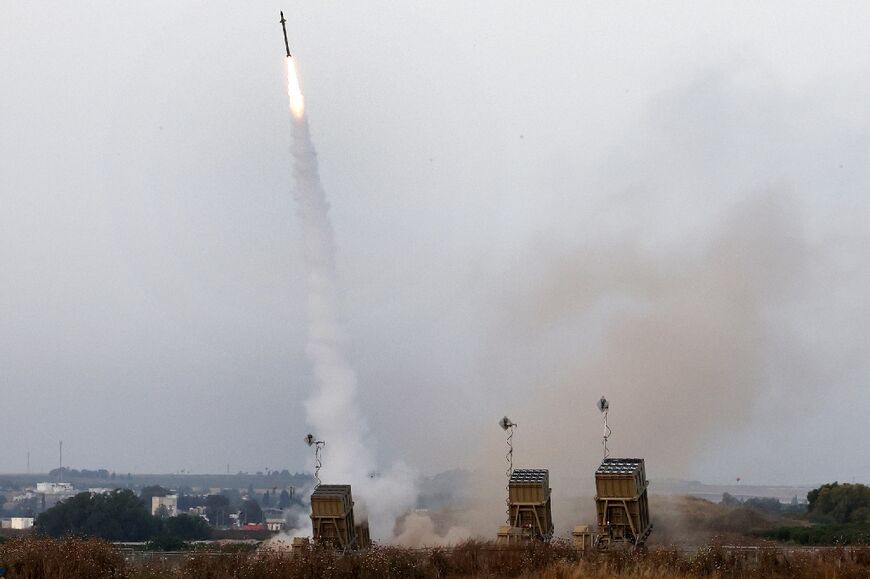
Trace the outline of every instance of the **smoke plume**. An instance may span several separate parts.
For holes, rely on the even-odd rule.
[[[351,484],[358,503],[357,517],[361,519],[367,514],[371,516],[370,527],[373,537],[382,538],[391,536],[396,517],[412,507],[416,499],[415,474],[402,464],[396,464],[385,472],[379,472],[366,421],[359,407],[357,397],[358,387],[357,376],[346,355],[348,337],[340,319],[337,293],[334,234],[328,213],[329,207],[320,179],[316,152],[314,148],[293,61],[288,58],[288,91],[293,122],[292,156],[295,185],[293,192],[302,229],[308,293],[308,337],[306,353],[312,365],[316,389],[305,405],[307,419],[318,439],[325,440],[323,482],[338,484]]]

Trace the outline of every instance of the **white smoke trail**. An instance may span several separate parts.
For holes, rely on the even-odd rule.
[[[295,184],[293,195],[298,205],[298,214],[302,225],[308,296],[308,338],[306,353],[312,364],[317,390],[305,403],[307,419],[317,437],[325,441],[323,479],[327,483],[352,485],[355,498],[361,498],[369,515],[372,535],[376,538],[391,537],[396,518],[414,506],[417,496],[414,472],[399,463],[385,473],[378,475],[366,421],[358,406],[356,374],[346,356],[347,335],[339,320],[336,284],[334,235],[328,213],[329,205],[320,181],[317,156],[311,140],[308,122],[293,60],[288,58],[288,91],[293,122],[293,136],[292,149]]]

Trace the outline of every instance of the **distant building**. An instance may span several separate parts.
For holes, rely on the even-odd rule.
[[[207,516],[206,517],[207,508],[203,506],[197,506],[195,507],[191,507],[187,510],[186,514],[193,516],[198,516],[202,518],[208,522],[209,520]]]
[[[37,482],[35,491],[32,496],[38,497],[40,502],[37,512],[44,512],[45,510],[54,506],[61,501],[73,497],[77,492],[72,483],[64,482]],[[31,497],[31,492],[25,494],[27,500]]]
[[[38,482],[36,486],[36,492],[48,495],[66,494],[73,495],[75,494],[75,489],[71,483],[59,482]]]
[[[274,518],[270,517],[265,519],[265,524],[269,531],[281,531],[285,529],[286,525],[285,519],[282,517],[278,518]]]
[[[177,516],[178,512],[178,495],[169,495],[164,497],[154,496],[151,500],[151,514],[154,516],[159,516],[163,518]]]
[[[32,528],[34,523],[34,517],[12,517],[10,518],[6,518],[0,519],[0,528],[18,530],[26,530]]]

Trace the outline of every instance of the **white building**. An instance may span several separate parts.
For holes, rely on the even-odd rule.
[[[269,531],[281,531],[285,529],[286,525],[284,517],[278,518],[270,518],[265,518],[265,523]]]
[[[33,527],[34,519],[33,517],[12,517],[10,518],[6,518],[0,519],[0,528],[19,530],[26,530]]]
[[[153,496],[151,503],[151,513],[154,516],[169,517],[177,516],[178,512],[177,510],[178,496],[176,495],[169,495],[163,497]]]
[[[75,491],[73,486],[71,483],[59,482],[38,482],[36,486],[36,492],[49,495],[63,494],[74,495]]]
[[[61,501],[73,497],[77,492],[71,483],[65,482],[37,482],[36,489],[33,495],[41,498],[41,503],[40,510],[51,508]],[[29,491],[27,499],[31,493]]]

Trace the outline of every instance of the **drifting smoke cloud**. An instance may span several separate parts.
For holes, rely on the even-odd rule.
[[[417,495],[414,472],[402,464],[397,464],[385,472],[378,472],[367,423],[359,408],[357,397],[358,386],[356,374],[346,355],[348,337],[340,321],[336,283],[334,234],[328,213],[329,206],[320,181],[317,157],[311,138],[303,98],[293,60],[288,58],[288,92],[293,122],[292,156],[295,181],[294,195],[302,228],[308,292],[308,338],[306,353],[313,367],[316,390],[305,404],[307,419],[318,438],[325,441],[323,478],[326,483],[352,484],[354,496],[359,499],[356,512],[361,521],[368,515],[372,535],[376,538],[391,537],[396,517],[414,506]]]
[[[585,223],[589,233],[574,245],[542,242],[514,262],[520,279],[491,311],[490,359],[511,361],[495,378],[507,392],[529,392],[506,411],[520,423],[517,458],[519,466],[549,466],[574,477],[589,477],[601,457],[600,418],[593,404],[602,393],[611,400],[611,456],[645,456],[649,474],[654,478],[691,476],[698,462],[716,463],[715,455],[737,462],[730,440],[738,441],[741,431],[761,421],[788,431],[801,416],[793,399],[811,407],[841,371],[825,361],[819,343],[842,344],[842,337],[820,340],[818,334],[836,303],[836,264],[819,238],[833,233],[838,224],[824,224],[812,211],[815,191],[824,191],[802,147],[815,138],[797,119],[774,111],[798,108],[762,79],[746,84],[747,70],[709,72],[690,85],[662,96],[650,106],[650,122],[632,129],[636,133],[614,157],[599,191],[582,198],[586,212],[597,217]],[[490,471],[498,472],[502,443],[493,430],[484,456]],[[720,480],[742,475],[764,479],[772,467],[764,461],[753,472],[716,470]]]
[[[526,411],[533,418],[546,410],[550,425],[576,425],[575,416],[584,415],[596,423],[600,420],[593,408],[596,393],[605,393],[611,401],[611,425],[614,431],[610,445],[613,456],[647,456],[652,471],[684,476],[686,468],[713,436],[744,426],[751,416],[752,402],[776,368],[775,355],[795,350],[794,339],[776,315],[799,285],[807,257],[796,213],[786,191],[764,192],[735,208],[725,221],[690,250],[660,253],[637,244],[603,245],[552,257],[538,267],[538,287],[517,297],[510,329],[538,343],[576,345],[576,356],[563,358],[540,375],[547,385]],[[548,442],[557,438],[558,432],[543,422],[521,432],[520,449],[534,449],[536,460],[564,462],[564,448]],[[601,457],[600,438],[587,436],[571,463],[583,462],[587,473]],[[572,339],[564,331],[576,332]]]
[[[855,208],[867,206],[852,189],[855,178],[838,182],[828,168],[867,151],[866,138],[839,139],[859,131],[838,118],[825,118],[823,133],[793,112],[812,108],[802,100],[796,104],[768,81],[744,82],[749,70],[709,71],[694,82],[658,97],[605,166],[550,219],[572,223],[570,236],[555,225],[503,265],[485,267],[474,282],[487,288],[474,307],[485,335],[479,361],[485,375],[489,413],[477,432],[480,450],[469,486],[472,518],[462,521],[475,532],[490,535],[503,515],[505,434],[494,425],[501,412],[517,421],[515,466],[551,469],[556,532],[594,520],[592,474],[601,458],[601,417],[594,404],[603,393],[610,399],[611,456],[643,456],[656,494],[656,479],[698,476],[699,464],[720,481],[746,479],[801,482],[805,462],[825,463],[800,448],[807,419],[832,406],[830,399],[855,400],[853,383],[865,383],[867,331],[857,320],[866,321],[860,288],[867,289],[866,232],[856,223]],[[750,438],[748,434],[782,432],[779,438]]]
[[[442,532],[428,513],[411,512],[401,520],[394,540],[395,544],[409,547],[432,546],[448,546],[458,544],[471,538],[471,531],[461,526],[450,525]]]

